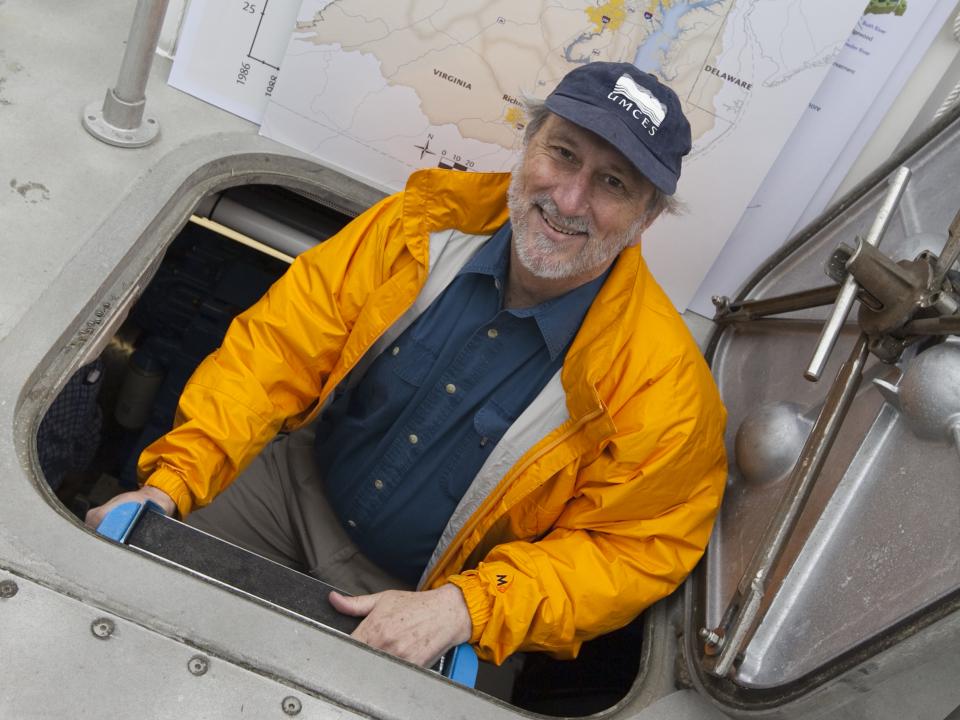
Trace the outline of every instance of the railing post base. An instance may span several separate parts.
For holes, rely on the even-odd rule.
[[[88,104],[84,109],[82,121],[83,126],[91,135],[104,142],[113,146],[135,148],[148,145],[158,138],[160,130],[160,125],[157,119],[151,116],[143,117],[145,100],[138,103],[125,103],[116,96],[113,89],[108,89],[103,103],[95,102]],[[133,122],[124,122],[123,125],[131,125],[134,127],[124,127],[113,124],[108,120],[125,118],[134,118]]]
[[[83,127],[98,140],[117,147],[135,148],[149,145],[159,136],[160,126],[156,118],[151,116],[144,117],[146,99],[145,91],[163,20],[169,0],[138,0],[132,22],[116,85],[108,90],[102,104],[94,101],[84,108],[82,119]]]

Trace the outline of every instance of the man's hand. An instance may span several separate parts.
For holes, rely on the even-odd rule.
[[[337,611],[347,615],[365,618],[353,633],[353,637],[373,647],[422,666],[431,666],[449,649],[468,640],[472,633],[472,622],[460,590],[451,583],[434,590],[422,592],[409,592],[390,590],[375,594],[350,597],[334,592],[330,593],[329,600]]]
[[[150,486],[144,486],[138,490],[119,494],[103,505],[90,509],[85,516],[85,524],[91,528],[96,529],[106,514],[118,505],[128,502],[137,502],[142,503],[147,500],[151,500],[159,505],[166,515],[173,515],[176,510],[176,506],[172,498],[160,489]]]

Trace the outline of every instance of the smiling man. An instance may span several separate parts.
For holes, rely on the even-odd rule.
[[[234,321],[221,348],[201,364],[182,395],[175,429],[146,449],[139,464],[146,486],[89,513],[93,526],[117,502],[148,497],[203,529],[359,595],[330,595],[337,610],[364,618],[354,636],[415,663],[430,664],[451,646],[470,640],[482,658],[499,662],[516,650],[541,650],[574,657],[583,641],[625,625],[646,607],[674,590],[698,561],[707,541],[725,484],[724,412],[706,365],[678,315],[650,274],[639,252],[642,233],[671,202],[691,133],[676,95],[652,76],[626,64],[592,63],[570,72],[543,104],[531,104],[522,158],[511,175],[432,170],[413,173],[404,191],[372,207],[335,237],[301,256],[261,301]]]
[[[534,119],[542,122],[526,148],[521,162],[514,173],[507,195],[513,234],[508,292],[518,295],[520,304],[533,304],[556,297],[595,279],[605,272],[623,249],[639,242],[643,231],[654,218],[648,207],[656,189],[609,144],[590,132],[541,108]]]

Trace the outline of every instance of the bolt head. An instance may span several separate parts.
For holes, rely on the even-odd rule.
[[[704,627],[699,630],[698,635],[704,643],[704,650],[707,655],[712,655],[717,653],[723,646],[723,636],[715,630]]]
[[[209,660],[205,657],[201,655],[197,655],[190,658],[188,662],[188,669],[190,673],[196,676],[201,676],[206,673],[209,667]]]
[[[18,591],[18,586],[15,581],[7,579],[7,580],[0,581],[0,599],[9,599],[16,595]]]
[[[115,624],[110,618],[98,618],[91,623],[91,633],[97,638],[103,640],[109,639],[115,631]]]
[[[282,705],[283,712],[289,716],[294,716],[300,713],[302,708],[301,700],[293,696],[283,698]]]

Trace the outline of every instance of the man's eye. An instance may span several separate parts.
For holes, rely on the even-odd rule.
[[[557,155],[562,159],[570,161],[574,160],[575,156],[573,152],[567,148],[562,146],[554,146],[554,150]]]
[[[622,180],[614,176],[606,176],[605,183],[606,181],[607,186],[614,190],[621,191],[625,190],[626,187]]]

